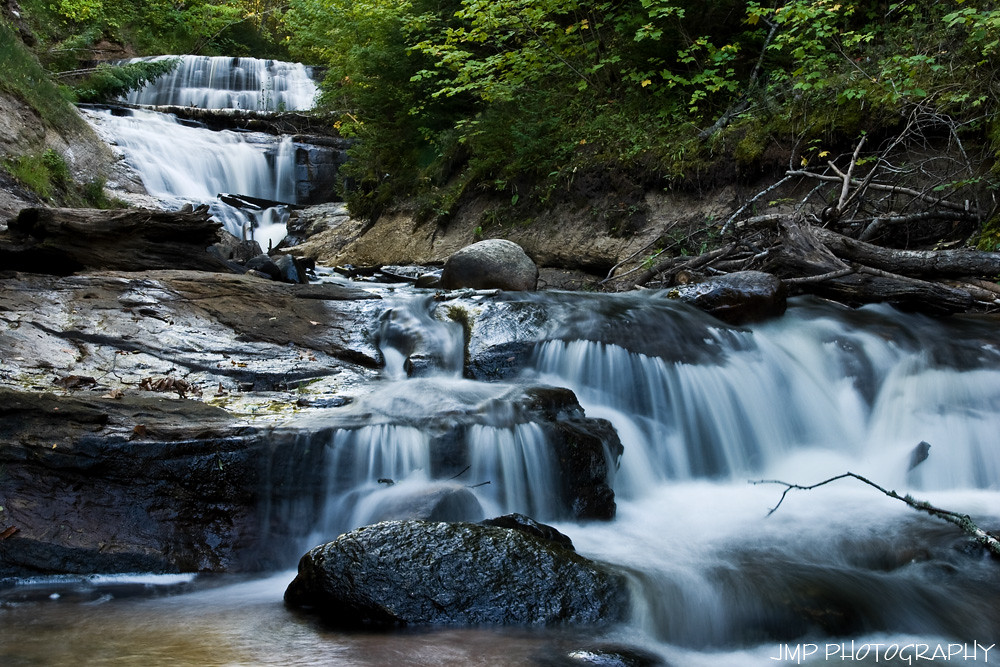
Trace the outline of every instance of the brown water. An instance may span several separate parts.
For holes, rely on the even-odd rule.
[[[496,629],[449,629],[384,633],[348,633],[328,629],[315,619],[286,609],[280,597],[294,573],[288,572],[262,579],[219,585],[220,581],[185,584],[179,588],[207,588],[165,597],[155,596],[157,588],[137,586],[38,585],[19,588],[20,601],[0,603],[0,666],[141,665],[199,666],[208,665],[513,665],[531,663],[593,642],[579,635]]]

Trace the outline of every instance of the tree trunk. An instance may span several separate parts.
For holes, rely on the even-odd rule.
[[[945,277],[984,276],[992,278],[1000,274],[1000,253],[982,252],[970,250],[953,250],[919,251],[891,249],[852,239],[827,229],[816,227],[811,231],[821,243],[839,258],[857,262],[879,269],[909,276],[931,278]]]
[[[785,221],[781,224],[782,242],[769,253],[763,268],[783,278],[797,278],[813,276],[830,276],[822,280],[798,282],[793,285],[799,290],[852,305],[887,302],[901,309],[940,315],[966,311],[972,306],[972,296],[965,290],[953,288],[937,283],[920,280],[865,266],[849,265],[836,256],[821,239],[838,235],[816,228]]]
[[[136,271],[151,269],[180,269],[218,271],[229,271],[225,264],[207,253],[207,247],[218,242],[221,224],[210,217],[206,207],[195,210],[170,212],[136,209],[121,210],[32,208],[22,210],[16,219],[9,223],[7,234],[0,236],[0,267],[9,270],[59,275],[67,275],[85,269]]]

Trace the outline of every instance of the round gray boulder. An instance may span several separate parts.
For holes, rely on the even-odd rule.
[[[292,607],[308,608],[338,625],[396,626],[409,624],[464,625],[592,625],[622,621],[628,608],[625,577],[550,540],[515,529],[475,524],[414,521],[390,521],[359,528],[308,552],[299,563],[298,575],[285,592],[285,602]]]
[[[538,268],[517,243],[502,239],[488,239],[463,248],[449,257],[444,266],[440,280],[440,287],[444,289],[470,288],[477,289],[498,289],[514,291],[529,291],[537,289]]]

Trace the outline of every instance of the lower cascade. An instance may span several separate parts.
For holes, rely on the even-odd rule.
[[[267,479],[278,500],[268,506],[266,522],[294,541],[287,566],[302,553],[331,570],[312,570],[287,594],[297,605],[323,607],[329,582],[353,596],[337,621],[350,626],[349,608],[376,622],[571,624],[557,631],[527,634],[498,627],[371,635],[346,630],[304,638],[300,620],[274,620],[284,612],[275,606],[293,573],[129,604],[115,600],[100,616],[81,615],[71,622],[77,636],[111,621],[144,636],[143,646],[172,645],[170,637],[144,635],[147,624],[198,624],[214,643],[271,656],[278,645],[283,659],[349,662],[362,653],[390,663],[399,652],[421,656],[419,664],[485,659],[494,664],[525,664],[552,650],[599,655],[622,650],[655,664],[732,665],[794,664],[808,651],[844,655],[865,645],[885,659],[885,651],[962,644],[982,657],[1000,631],[996,562],[959,530],[850,479],[792,492],[769,479],[807,487],[850,470],[904,494],[964,513],[988,530],[999,524],[1000,455],[994,443],[1000,418],[1000,352],[992,319],[931,319],[874,306],[853,310],[812,299],[793,300],[783,318],[741,327],[726,325],[688,306],[650,294],[453,294],[441,300],[397,290],[370,314],[381,375],[345,405],[314,410],[274,429],[270,455],[284,462]],[[594,597],[559,598],[557,586],[519,587],[523,608],[475,581],[506,573],[520,577],[523,563],[504,553],[513,544],[571,581],[592,582]],[[482,519],[518,513],[549,524],[569,538],[575,551],[537,537],[511,538]],[[482,548],[499,560],[480,572],[468,555]],[[15,622],[12,635],[23,647],[32,626]],[[54,622],[61,614],[54,606],[30,611]],[[0,612],[15,620],[27,609],[16,604]],[[76,585],[103,591],[101,582]],[[570,560],[582,569],[561,570]]]

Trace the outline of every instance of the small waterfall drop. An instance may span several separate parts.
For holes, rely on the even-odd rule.
[[[695,363],[635,353],[610,343],[552,340],[539,345],[533,365],[542,380],[574,389],[590,415],[612,420],[627,444],[617,491],[631,497],[668,480],[713,478],[736,479],[780,468],[783,461],[801,460],[807,451],[818,455],[817,461],[834,458],[871,472],[888,483],[909,482],[916,488],[995,488],[1000,481],[1000,451],[987,447],[1000,404],[997,370],[964,370],[939,366],[925,349],[903,335],[895,339],[885,333],[802,309],[774,322],[705,339],[704,345],[724,353],[716,361]],[[922,440],[940,443],[935,462],[907,476],[905,463],[913,447]],[[930,332],[935,323],[913,316],[912,327]],[[994,366],[1000,359],[995,352],[985,354]],[[946,339],[934,343],[944,349]]]
[[[289,111],[310,109],[314,104],[318,90],[310,69],[302,64],[252,58],[213,57],[185,55],[181,56],[160,56],[136,60],[161,60],[177,58],[181,61],[176,69],[141,89],[127,94],[126,99],[131,104],[150,106],[173,105],[208,109],[236,109],[258,111]]]

